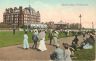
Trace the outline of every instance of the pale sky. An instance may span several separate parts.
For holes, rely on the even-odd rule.
[[[60,21],[61,19],[63,22],[70,23],[78,23],[80,22],[79,17],[80,13],[82,16],[82,23],[83,27],[87,27],[88,28],[92,27],[92,21],[94,24],[95,29],[96,27],[95,23],[96,25],[96,0],[30,0],[30,4],[32,8],[34,8],[37,12],[39,9],[41,16],[41,21],[44,22],[54,21],[56,23]],[[0,0],[0,22],[4,21],[3,20],[3,14],[6,8],[23,6],[23,8],[26,7],[30,6],[29,5],[29,0]]]

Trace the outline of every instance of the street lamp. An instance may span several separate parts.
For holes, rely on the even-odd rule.
[[[79,19],[80,17],[80,33],[82,28],[81,19],[82,15],[80,13]]]
[[[92,28],[94,31],[94,25],[92,21]]]

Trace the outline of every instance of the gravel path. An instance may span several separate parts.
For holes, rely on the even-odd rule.
[[[0,48],[0,60],[8,60],[6,61],[10,60],[8,61],[12,60],[10,61],[19,60],[32,60],[30,61],[35,60],[42,60],[40,61],[45,60],[43,61],[48,60],[50,60],[50,53],[51,55],[52,51],[54,51],[54,49],[56,48],[51,45],[49,45],[49,40],[46,44],[47,48],[47,50],[43,52],[35,50],[36,49],[31,49],[31,48],[27,50],[24,50],[22,47],[22,45],[11,46],[7,47]],[[63,38],[59,39],[60,43],[61,47],[63,42],[66,43],[71,44],[72,41],[74,37],[65,37],[67,38]],[[82,40],[82,36],[79,36],[79,41],[80,39],[79,44]],[[32,44],[29,45],[32,46]]]

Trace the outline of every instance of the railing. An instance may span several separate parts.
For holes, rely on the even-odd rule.
[[[8,31],[13,31],[13,29],[11,28],[0,28],[0,32],[5,31],[5,32]],[[18,29],[15,30],[18,31]]]

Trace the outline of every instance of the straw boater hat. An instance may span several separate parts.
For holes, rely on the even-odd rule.
[[[65,47],[69,47],[69,44],[67,43],[63,43],[64,48]]]
[[[35,28],[34,32],[38,32],[37,28],[36,30]]]
[[[55,31],[56,34],[59,34],[57,33],[59,32]]]
[[[57,43],[56,47],[60,47],[59,43],[58,45]]]

